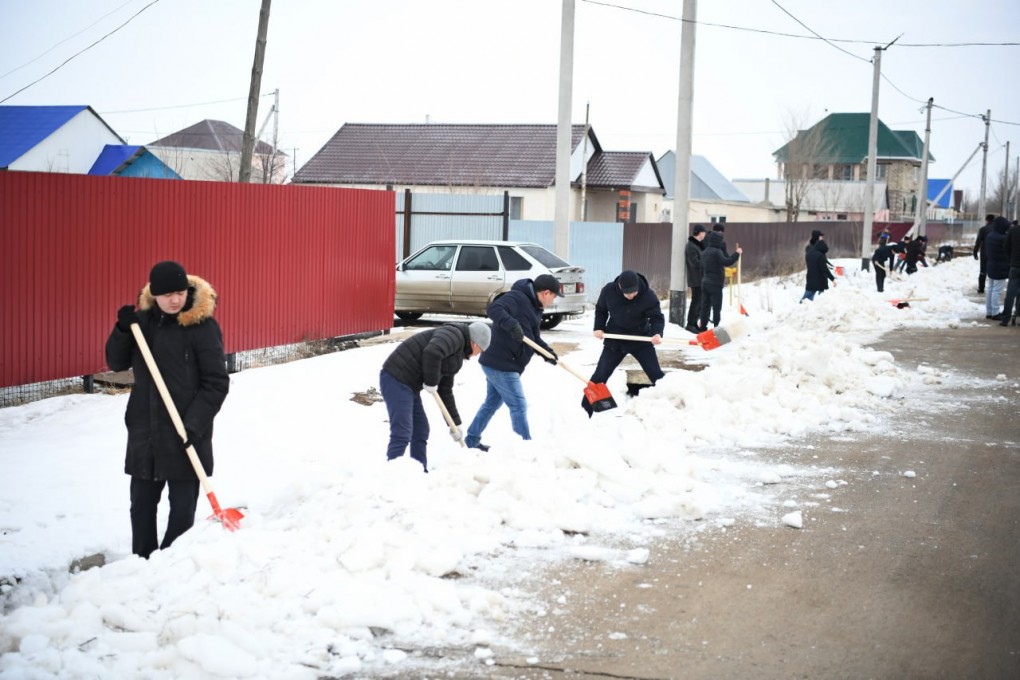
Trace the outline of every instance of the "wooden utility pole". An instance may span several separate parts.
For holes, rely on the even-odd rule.
[[[254,59],[251,76],[247,112],[242,146],[241,161],[239,172],[239,182],[246,183],[250,181],[252,166],[252,159],[255,142],[255,127],[258,109],[258,103],[265,52],[271,0],[262,0]]]

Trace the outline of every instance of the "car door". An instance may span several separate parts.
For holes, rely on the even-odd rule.
[[[503,289],[505,278],[493,245],[462,245],[453,274],[451,299],[453,311],[457,313],[484,316],[489,300],[493,294]]]
[[[395,311],[426,312],[448,312],[451,308],[451,293],[452,267],[458,246],[450,244],[438,244],[427,247],[400,264],[396,273]]]

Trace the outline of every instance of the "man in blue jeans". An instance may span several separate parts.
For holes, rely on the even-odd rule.
[[[493,323],[490,346],[481,354],[479,361],[487,381],[487,395],[468,429],[465,441],[468,447],[487,451],[490,447],[481,443],[481,434],[499,407],[505,403],[509,409],[513,431],[526,440],[531,440],[527,417],[527,405],[520,377],[534,353],[533,349],[522,341],[525,336],[549,352],[553,358],[543,358],[549,363],[556,365],[556,354],[540,337],[542,310],[561,295],[559,282],[553,275],[543,274],[533,280],[521,279],[514,283],[511,289],[488,306],[487,314]]]

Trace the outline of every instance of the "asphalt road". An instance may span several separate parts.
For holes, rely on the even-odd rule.
[[[648,564],[625,569],[594,563],[557,564],[548,592],[550,611],[514,622],[524,645],[516,650],[496,650],[491,665],[469,663],[400,677],[492,678],[672,678],[699,679],[732,678],[1019,679],[1020,670],[1020,328],[1002,328],[982,319],[977,327],[930,331],[896,331],[875,345],[891,352],[907,371],[925,362],[948,380],[903,400],[898,414],[873,433],[853,439],[818,439],[760,454],[808,464],[815,454],[840,467],[845,486],[833,491],[833,506],[804,510],[804,529],[738,523],[726,530],[705,531],[696,541],[663,539],[653,546]],[[555,604],[555,594],[568,591],[575,595],[567,603]]]

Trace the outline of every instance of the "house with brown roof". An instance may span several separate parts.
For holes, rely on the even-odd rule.
[[[184,179],[194,180],[234,182],[238,180],[244,134],[242,130],[224,121],[207,119],[154,141],[146,145],[149,150]],[[251,183],[283,183],[286,175],[286,154],[261,140],[256,140],[252,158]]]
[[[509,195],[511,219],[553,220],[555,209],[556,125],[478,124],[360,124],[346,123],[295,175],[292,183],[433,193]],[[603,150],[593,130],[582,125],[573,125],[570,165],[571,189],[569,220],[582,221],[582,192],[586,201],[586,220],[595,221],[657,222],[660,218],[665,190],[651,152],[613,152]]]

